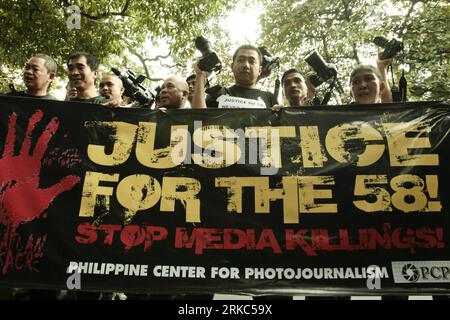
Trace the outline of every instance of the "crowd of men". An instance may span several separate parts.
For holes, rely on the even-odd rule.
[[[185,79],[178,76],[170,76],[162,83],[159,98],[156,102],[156,107],[162,110],[169,109],[184,109],[188,101],[192,108],[228,108],[249,106],[263,108],[273,108],[277,110],[284,107],[302,107],[311,105],[316,89],[305,74],[294,68],[285,71],[281,78],[282,91],[288,105],[279,104],[276,96],[272,93],[258,89],[258,83],[262,69],[263,56],[257,47],[250,45],[242,45],[234,53],[231,67],[235,82],[232,86],[223,88],[217,95],[210,95],[205,93],[205,83],[210,74],[194,64],[194,73]],[[101,77],[98,88],[95,81],[99,76],[99,61],[94,55],[84,52],[76,52],[69,55],[67,60],[68,76],[69,82],[67,86],[66,100],[100,104],[110,108],[135,106],[129,97],[124,96],[125,89],[121,79],[113,74],[106,74]],[[372,104],[392,101],[392,95],[386,78],[387,67],[392,60],[381,60],[376,67],[371,65],[357,65],[350,74],[351,95],[355,104]],[[36,54],[27,61],[23,74],[23,79],[26,87],[25,91],[8,93],[12,95],[47,99],[55,99],[49,95],[49,89],[56,76],[57,64],[50,56],[43,54]],[[50,291],[37,291],[37,297],[42,296],[46,293],[55,298],[55,292]],[[227,102],[226,96],[234,96],[233,103]],[[93,296],[84,298],[98,299],[98,294],[93,292]],[[211,299],[212,295],[202,295],[196,297]],[[197,298],[191,295],[186,298]],[[109,298],[112,296],[104,294]]]
[[[258,89],[258,83],[262,70],[263,55],[256,46],[248,45],[242,45],[234,53],[231,67],[234,78],[234,84],[229,87],[225,87],[215,95],[205,93],[205,83],[210,74],[200,69],[194,64],[194,73],[185,79],[178,76],[170,76],[162,83],[156,107],[163,110],[172,108],[181,109],[186,107],[188,101],[191,108],[226,108],[251,106],[252,107],[267,108],[298,107],[311,105],[316,89],[311,83],[308,76],[296,69],[290,69],[284,72],[281,81],[283,93],[288,105],[279,104],[278,99],[273,93]],[[101,104],[107,107],[130,107],[139,105],[132,102],[130,97],[124,96],[124,86],[121,79],[113,74],[105,74],[100,79],[98,88],[95,81],[99,78],[99,61],[94,55],[84,52],[76,52],[69,55],[67,60],[68,80],[66,100]],[[351,94],[355,104],[369,104],[392,101],[392,96],[386,77],[387,67],[391,60],[380,60],[377,67],[370,65],[360,65],[356,66],[350,76]],[[23,80],[27,90],[20,92],[11,92],[10,95],[24,96],[47,99],[55,99],[49,95],[49,89],[56,76],[57,66],[54,60],[46,54],[36,54],[27,61],[23,75]],[[231,105],[223,98],[227,96],[236,97],[235,104]]]

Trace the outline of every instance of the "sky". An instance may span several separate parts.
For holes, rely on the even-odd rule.
[[[244,8],[242,4],[239,4],[235,10],[226,18],[224,24],[223,23],[225,29],[228,29],[231,35],[231,39],[233,43],[239,45],[243,43],[255,43],[258,39],[261,32],[261,28],[258,20],[260,15],[264,10],[260,5],[256,4],[252,5],[252,8]]]

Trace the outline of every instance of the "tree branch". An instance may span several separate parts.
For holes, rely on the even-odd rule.
[[[164,79],[156,78],[152,78],[150,77],[150,73],[146,63],[150,61],[156,61],[163,67],[169,68],[173,68],[179,66],[179,67],[183,67],[185,66],[179,63],[176,63],[172,65],[166,64],[161,62],[161,60],[170,57],[173,51],[170,49],[167,55],[158,55],[154,57],[150,58],[149,57],[145,57],[135,49],[127,39],[123,39],[123,40],[126,44],[130,52],[135,55],[139,59],[145,70],[146,76],[148,79],[154,81],[162,80]]]
[[[345,21],[346,19],[349,23],[350,21],[350,20],[352,13],[350,7],[349,9],[349,5],[348,1],[344,0],[342,0],[344,8],[344,15]]]
[[[356,62],[357,63],[359,64],[360,63],[359,54],[358,56],[357,48],[355,43],[352,43],[353,58]]]
[[[411,5],[406,15],[405,16],[404,20],[400,27],[398,28],[397,29],[399,37],[402,38],[406,32],[403,31],[406,29],[409,18],[413,11],[414,7],[420,0],[412,0],[411,3]]]
[[[127,16],[126,12],[128,9],[131,2],[131,0],[126,0],[125,4],[121,11],[119,12],[109,12],[109,11],[98,14],[100,15],[95,16],[85,13],[83,9],[81,7],[80,10],[80,15],[92,20],[99,20],[112,16]],[[62,0],[65,5],[67,6],[71,6],[72,4],[67,0]]]
[[[164,81],[164,79],[162,78],[149,78],[147,79],[153,82],[160,81]]]
[[[141,63],[144,68],[146,75],[147,78],[150,79],[150,73],[146,64],[146,58],[131,46],[131,44],[125,39],[123,39],[124,41],[127,45],[129,51],[133,54],[139,59]]]
[[[32,20],[33,16],[34,13],[38,11],[40,11],[40,9],[36,3],[35,0],[30,0],[29,18],[29,20]]]
[[[185,67],[185,65],[178,63],[172,64],[174,65],[164,64],[160,62],[160,65],[164,67],[171,68],[173,68],[177,66],[181,67]]]
[[[145,61],[160,61],[160,59],[164,59],[169,57],[172,53],[172,50],[170,49],[168,54],[166,55],[158,55],[153,58],[145,58]]]
[[[324,55],[327,62],[331,61],[331,57],[328,50],[328,44],[326,36],[326,34],[321,34],[322,46],[323,44],[324,51]],[[342,94],[344,91],[343,87],[338,78],[336,81],[336,88],[339,93]]]

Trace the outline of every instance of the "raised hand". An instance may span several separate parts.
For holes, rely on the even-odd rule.
[[[41,166],[41,161],[48,147],[48,143],[59,127],[59,120],[55,117],[48,123],[44,131],[37,140],[35,147],[31,154],[31,144],[32,132],[43,116],[42,112],[38,110],[30,117],[23,143],[18,154],[14,156],[14,146],[16,138],[16,131],[15,127],[17,118],[17,113],[12,113],[9,119],[9,125],[2,157],[0,160],[0,221],[6,225],[17,225],[40,217],[58,195],[73,188],[80,180],[78,176],[70,175],[63,178],[57,183],[47,188],[41,188],[39,185]]]

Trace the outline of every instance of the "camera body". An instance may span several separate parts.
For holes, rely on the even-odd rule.
[[[156,104],[157,103],[160,101],[160,93],[162,89],[161,86],[158,85],[154,90],[155,92],[154,98]]]
[[[327,64],[322,57],[318,52],[314,50],[305,60],[308,64],[314,70],[316,74],[309,77],[310,82],[316,87],[320,86],[324,82],[328,81],[329,79],[337,77],[337,71],[334,66]]]
[[[216,53],[211,50],[209,41],[205,37],[200,36],[195,39],[195,43],[196,49],[200,51],[203,57],[198,61],[198,66],[200,70],[208,72],[217,71],[221,70],[222,64]]]
[[[139,102],[140,104],[145,105],[151,105],[154,99],[153,95],[141,84],[146,78],[144,75],[135,76],[137,75],[131,70],[126,70],[125,74],[122,74],[119,70],[115,68],[111,68],[111,71],[116,75],[117,75],[122,82],[125,90],[124,95],[128,96]]]
[[[9,83],[9,86],[8,84],[10,91],[11,94],[16,94],[17,91],[13,83]]]
[[[387,39],[383,37],[379,36],[374,38],[373,41],[374,44],[385,49],[381,54],[380,52],[379,59],[384,60],[392,58],[399,52],[403,50],[403,42],[399,41],[394,38],[390,40]]]
[[[262,70],[259,79],[261,79],[269,76],[272,70],[279,66],[279,59],[278,57],[274,57],[270,54],[265,46],[261,46],[263,47],[258,47],[261,53],[263,58],[262,65]]]

